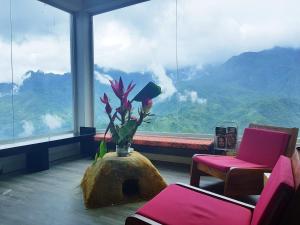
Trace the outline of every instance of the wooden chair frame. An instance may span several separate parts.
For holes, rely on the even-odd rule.
[[[207,175],[213,176],[223,180],[225,184],[224,185],[224,195],[229,196],[251,195],[255,195],[260,194],[263,188],[263,174],[266,172],[271,172],[273,168],[261,168],[257,169],[247,168],[236,168],[232,167],[228,172],[223,172],[202,164],[192,162],[191,168],[190,185],[197,187],[199,186],[200,176]],[[257,124],[252,123],[248,126],[251,128],[265,129],[269,130],[285,132],[291,135],[288,145],[287,149],[285,151],[284,155],[291,157],[295,151],[298,133],[298,128],[288,128]],[[215,157],[220,157],[219,155]]]

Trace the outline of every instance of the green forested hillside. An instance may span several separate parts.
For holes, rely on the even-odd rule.
[[[293,126],[300,127],[300,49],[295,49],[278,47],[260,52],[247,52],[231,58],[222,64],[205,66],[202,70],[193,67],[181,68],[177,79],[173,70],[166,70],[166,75],[173,79],[176,90],[169,98],[155,102],[153,111],[156,115],[151,124],[143,125],[140,130],[159,132],[204,133],[212,133],[214,125],[221,121],[237,121],[241,132],[250,122],[254,122],[285,126]],[[31,135],[46,134],[50,132],[58,132],[72,129],[72,82],[70,74],[59,75],[51,74],[45,74],[41,71],[31,72],[31,76],[25,80],[21,86],[16,87],[14,98],[15,136],[19,137]],[[12,112],[10,91],[12,87],[8,84],[0,84],[0,121],[1,125],[0,139],[6,139],[11,137],[12,129]],[[147,83],[152,80],[157,81],[151,71],[145,72],[127,73],[117,70],[103,68],[95,64],[95,72],[116,79],[122,76],[126,84],[133,80],[137,85],[131,97]],[[107,121],[103,106],[98,99],[106,91],[112,99],[111,91],[109,85],[101,83],[95,75],[95,119],[97,128],[103,129],[107,126]],[[117,105],[116,100],[112,105]]]

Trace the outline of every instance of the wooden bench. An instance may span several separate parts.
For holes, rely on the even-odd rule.
[[[209,139],[202,139],[194,137],[164,136],[166,135],[154,135],[136,134],[133,139],[132,147],[138,151],[141,152],[157,154],[165,154],[170,155],[191,157],[195,154],[204,153],[213,153],[213,140]],[[95,135],[94,139],[97,145],[104,139],[104,133],[99,134]],[[110,145],[109,147],[114,148],[114,147],[111,141],[111,136],[107,135],[106,139]]]

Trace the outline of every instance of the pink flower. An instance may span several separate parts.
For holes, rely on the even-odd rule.
[[[129,100],[128,102],[127,95],[124,95],[122,99],[122,103],[124,108],[125,109],[129,111],[131,110],[132,106],[131,102]]]
[[[110,114],[112,112],[112,108],[109,103],[109,100],[105,92],[102,99],[100,96],[100,98],[101,102],[106,105],[105,108],[107,114]]]
[[[100,99],[103,104],[107,104],[109,101],[108,97],[107,96],[105,92],[103,98],[100,97]]]
[[[149,99],[149,98],[145,100],[142,102],[142,108],[145,113],[148,113],[149,112],[151,108],[153,103],[152,100],[153,99]]]
[[[134,85],[132,81],[131,81],[127,88],[126,93],[125,91],[124,96],[128,97],[129,94],[133,89],[136,85],[135,83]]]
[[[118,98],[122,99],[122,98],[124,94],[124,88],[122,79],[120,76],[119,81],[119,82],[116,80],[111,81],[110,80],[111,86],[114,92]]]
[[[129,111],[131,111],[132,107],[132,106],[131,102],[127,100],[124,104],[124,108]]]
[[[135,84],[132,84],[132,82],[129,84],[125,92],[124,91],[124,87],[123,82],[121,77],[120,76],[119,81],[116,80],[110,81],[111,85],[112,88],[117,97],[122,100],[125,96],[126,100],[129,94],[133,89],[135,86]]]

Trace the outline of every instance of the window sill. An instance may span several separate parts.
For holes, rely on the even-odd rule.
[[[131,144],[142,146],[151,146],[165,148],[171,148],[182,149],[191,150],[208,151],[210,150],[212,145],[213,145],[213,140],[210,138],[203,139],[205,138],[186,137],[166,135],[162,135],[136,134],[133,139],[133,143]],[[103,133],[99,133],[95,135],[94,140],[98,142],[103,140],[104,139],[104,135]],[[107,134],[106,139],[106,140],[111,141],[111,137]]]

